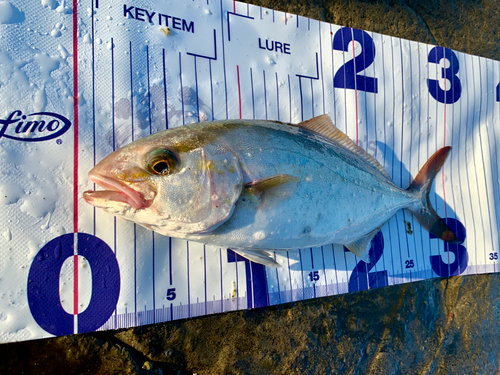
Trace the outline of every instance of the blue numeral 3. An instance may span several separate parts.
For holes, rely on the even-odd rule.
[[[459,69],[459,63],[455,54],[452,50],[445,48],[435,46],[429,53],[428,58],[428,62],[437,64],[444,58],[450,62],[450,66],[447,68],[441,68],[441,78],[449,80],[450,84],[446,91],[440,88],[438,80],[430,79],[427,80],[428,88],[431,95],[440,103],[453,104],[459,100],[461,93],[461,84],[460,80],[457,76]]]
[[[465,228],[462,223],[455,219],[451,218],[446,218],[444,220],[448,226],[452,229],[460,240],[460,244],[452,244],[445,242],[444,244],[446,252],[452,252],[455,256],[455,260],[450,264],[443,262],[441,255],[434,255],[430,256],[431,266],[434,272],[439,276],[444,277],[460,275],[464,272],[468,264],[468,253],[466,248],[461,244],[465,241],[466,235]],[[437,238],[431,234],[430,234],[431,239]]]

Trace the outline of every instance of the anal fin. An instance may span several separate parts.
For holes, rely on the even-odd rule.
[[[282,266],[277,262],[276,262],[272,256],[266,251],[262,250],[255,250],[239,249],[231,248],[234,252],[251,261],[260,264],[273,268],[279,268]]]
[[[370,263],[369,250],[370,252],[371,244],[372,240],[375,236],[385,224],[385,223],[376,228],[372,231],[359,238],[352,242],[343,245],[366,263]]]

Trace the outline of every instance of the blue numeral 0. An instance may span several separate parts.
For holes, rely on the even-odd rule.
[[[455,233],[460,240],[460,244],[452,244],[445,242],[444,244],[446,252],[450,252],[454,254],[455,258],[454,262],[450,264],[443,262],[441,255],[434,255],[430,256],[431,267],[436,274],[441,277],[456,276],[462,274],[468,266],[468,253],[466,248],[461,244],[465,241],[466,235],[465,228],[461,222],[452,218],[443,219],[446,223]],[[430,239],[435,239],[437,238],[430,233]]]
[[[430,93],[438,102],[446,104],[453,104],[459,100],[461,93],[461,84],[460,80],[457,76],[459,69],[459,63],[455,54],[452,50],[442,47],[435,46],[429,53],[428,58],[428,62],[438,64],[444,57],[450,62],[450,66],[447,68],[441,68],[441,78],[448,79],[450,83],[450,88],[449,86],[445,92],[439,85],[439,80],[427,79],[428,88]]]
[[[375,46],[373,41],[369,34],[361,30],[344,27],[336,32],[333,41],[333,50],[348,52],[348,46],[351,41],[356,41],[360,43],[362,47],[362,53],[346,63],[336,72],[334,79],[334,87],[338,88],[355,89],[362,91],[374,93],[378,93],[378,83],[376,78],[356,74],[368,68],[373,63],[375,54]]]
[[[33,317],[40,327],[55,336],[74,334],[74,326],[73,314],[66,313],[61,304],[59,290],[60,271],[66,259],[74,255],[74,234],[65,234],[52,240],[42,247],[32,262],[28,277],[27,295],[30,310]],[[115,310],[120,292],[120,271],[115,255],[106,243],[96,237],[82,233],[78,233],[78,254],[86,258],[90,265],[92,273],[92,295],[88,307],[82,312],[78,314],[78,333],[95,331],[105,323]]]

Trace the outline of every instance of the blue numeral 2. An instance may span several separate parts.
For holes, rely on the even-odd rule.
[[[457,76],[459,69],[459,63],[455,53],[451,50],[446,48],[435,46],[437,47],[432,48],[428,56],[428,62],[437,64],[444,58],[450,62],[450,67],[441,69],[441,78],[449,80],[450,84],[446,91],[440,88],[438,80],[430,79],[427,80],[428,88],[430,93],[434,99],[441,103],[452,104],[459,100],[461,93],[461,84],[460,80]]]
[[[360,43],[362,47],[362,53],[344,64],[336,73],[334,77],[334,87],[338,88],[355,89],[362,91],[374,93],[378,93],[378,83],[377,78],[363,76],[356,74],[368,68],[373,63],[375,54],[375,46],[373,41],[369,34],[361,30],[344,27],[336,32],[333,41],[333,50],[348,52],[348,46],[351,41],[356,41]]]
[[[361,260],[357,263],[348,281],[348,290],[349,292],[365,290],[369,288],[375,288],[389,285],[387,271],[370,272],[382,256],[384,247],[384,239],[381,231],[379,231],[372,240],[371,247],[369,253],[370,263],[368,264]]]

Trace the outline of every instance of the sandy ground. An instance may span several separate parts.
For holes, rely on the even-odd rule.
[[[314,300],[242,312],[235,312],[118,331],[111,331],[4,345],[0,347],[0,374],[83,374],[349,374],[499,374],[500,304],[500,276],[495,274],[433,280]],[[362,1],[318,0],[309,2],[298,0],[284,1],[251,1],[251,3],[333,23],[443,46],[464,52],[500,60],[500,1]]]

